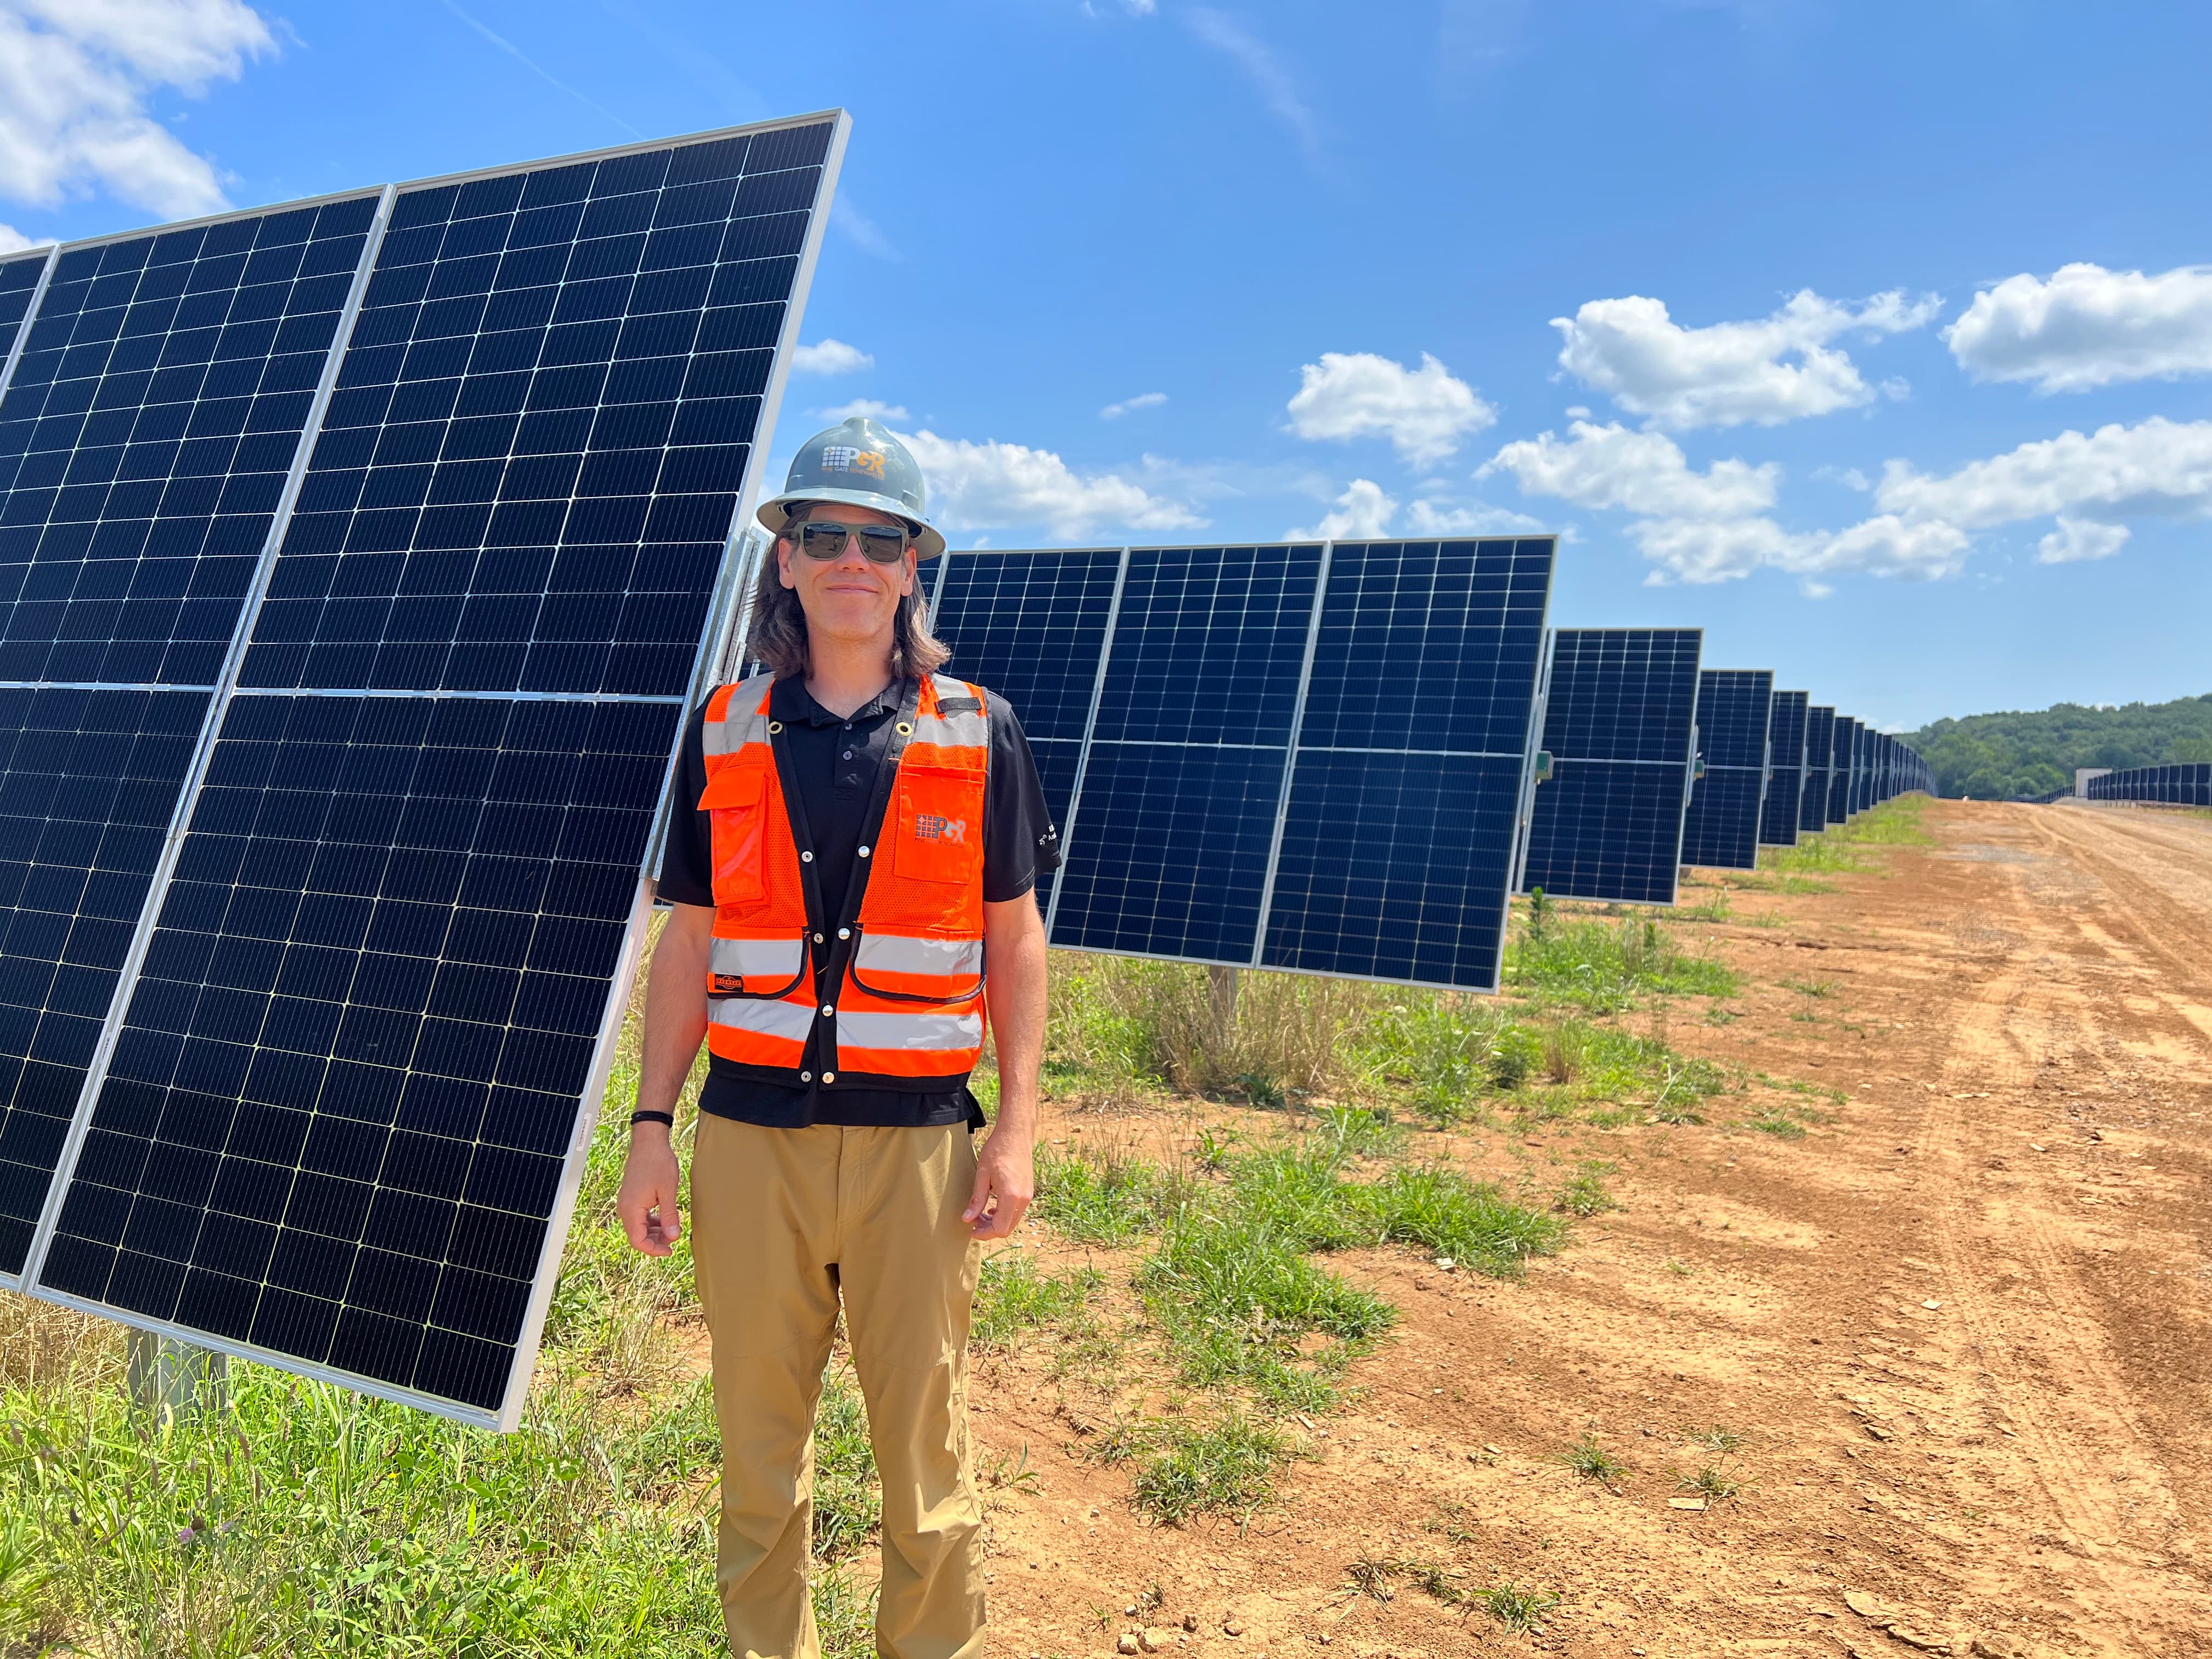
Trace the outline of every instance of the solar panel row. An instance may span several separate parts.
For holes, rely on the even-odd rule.
[[[1031,732],[1049,799],[1061,816],[1066,864],[1048,896],[1048,927],[1054,944],[1151,957],[1490,989],[1498,979],[1555,543],[1536,539],[947,553],[937,574],[934,628],[954,649],[953,670],[1004,690]],[[1018,626],[1008,612],[1024,599],[1045,607]]]
[[[1837,711],[1831,706],[1813,705],[1808,708],[1805,744],[1806,772],[1801,799],[1799,827],[1801,834],[1820,832],[1828,823],[1826,809],[1832,769],[1833,730]]]
[[[1778,690],[1772,694],[1770,728],[1770,765],[1768,786],[1759,838],[1762,844],[1794,846],[1798,839],[1808,733],[1808,693]]]
[[[2095,800],[2132,801],[2212,807],[2212,763],[2164,764],[2114,770],[2087,780],[2086,798]]]
[[[1705,670],[1699,673],[1698,726],[1705,770],[1693,789],[1685,825],[1683,863],[1710,867],[1754,869],[1766,785],[1772,693],[1772,672]]]
[[[484,1423],[518,1413],[650,896],[643,872],[684,709],[729,594],[732,528],[751,492],[843,143],[843,118],[817,118],[376,192],[60,250],[0,403],[0,597],[12,601],[0,665],[0,833],[11,847],[0,1024],[15,1081],[0,1126],[0,1265],[38,1294]],[[21,283],[0,268],[0,318]]]

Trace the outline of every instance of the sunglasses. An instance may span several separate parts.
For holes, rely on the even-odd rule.
[[[894,563],[902,556],[910,544],[909,533],[902,527],[872,525],[850,526],[837,522],[809,520],[796,526],[793,532],[801,551],[809,557],[825,562],[842,556],[851,538],[858,538],[862,553],[869,561],[881,564]]]

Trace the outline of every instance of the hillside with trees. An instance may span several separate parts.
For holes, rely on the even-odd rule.
[[[2101,708],[2063,703],[2043,711],[1994,713],[1934,722],[1900,738],[1929,763],[1942,796],[2007,799],[2037,794],[2071,784],[2077,767],[2124,768],[2179,762],[2212,762],[2212,695],[2160,703]]]

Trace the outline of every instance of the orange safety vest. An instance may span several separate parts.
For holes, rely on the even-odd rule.
[[[771,675],[717,689],[704,714],[705,788],[697,806],[712,813],[712,888],[716,907],[708,981],[710,1053],[779,1083],[830,1087],[939,1091],[960,1087],[979,1060],[985,1029],[981,823],[990,742],[982,689],[943,675],[906,683],[888,759],[864,823],[878,824],[872,844],[864,840],[842,915],[828,915],[787,787],[781,722],[769,718]],[[826,965],[824,1000],[817,1001],[817,963]],[[804,1060],[808,1038],[818,1031],[815,1060]]]

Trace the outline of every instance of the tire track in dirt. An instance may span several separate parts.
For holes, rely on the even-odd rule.
[[[1984,1407],[2030,1461],[2033,1481],[2057,1524],[2027,1534],[2044,1552],[2040,1584],[2021,1559],[1987,1563],[1988,1593],[2018,1604],[2027,1601],[2093,1652],[2178,1655],[2197,1652],[2212,1618],[2212,1599],[2174,1558],[2192,1549],[2187,1519],[2112,1337],[2114,1310],[2084,1270],[2088,1250],[2072,1193],[2055,1190],[2066,1166],[2044,1161],[2027,1145],[2045,1109],[2033,1093],[2045,1069],[2073,1062],[2109,1065],[2124,1043],[2112,1015],[2129,1009],[2119,988],[2142,975],[2134,950],[2092,925],[2078,931],[2093,952],[2051,949],[2053,926],[2092,920],[2075,914],[2091,900],[2099,922],[2122,927],[2191,978],[2199,965],[2157,936],[2173,907],[2159,887],[2037,822],[2028,826],[2051,862],[2086,866],[2103,884],[2038,878],[2041,860],[2006,868],[2007,926],[2029,945],[1955,1004],[1939,1085],[1920,1139],[1934,1174],[1936,1253],[1962,1335],[1961,1374],[1978,1374]],[[1980,1191],[1970,1171],[2023,1158],[2033,1178],[2009,1195]],[[2130,915],[2110,902],[2116,886],[2130,900]],[[2150,1004],[2188,1032],[2178,1009]]]

